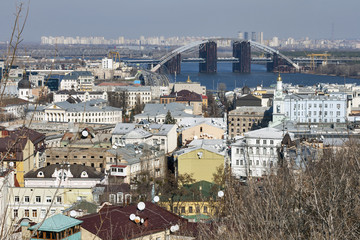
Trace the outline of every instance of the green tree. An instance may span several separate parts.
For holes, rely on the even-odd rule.
[[[175,124],[176,122],[174,118],[172,116],[170,111],[168,111],[166,116],[165,119],[165,124]]]

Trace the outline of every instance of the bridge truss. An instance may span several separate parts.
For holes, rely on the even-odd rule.
[[[205,43],[215,41],[229,40],[236,41],[246,41],[246,40],[235,38],[207,38],[209,39],[205,39],[193,42],[187,45],[179,47],[180,48],[175,49],[161,58],[159,63],[151,69],[152,72],[156,72],[162,66],[171,59],[175,57],[177,55],[196,47],[196,46],[200,46]],[[262,44],[249,40],[247,41],[249,42],[251,47],[254,47],[261,51],[271,54],[276,54],[282,58],[298,70],[300,67],[289,58],[279,52],[279,51]]]

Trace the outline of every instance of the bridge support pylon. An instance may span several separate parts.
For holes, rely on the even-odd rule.
[[[181,55],[180,53],[178,54],[164,64],[159,70],[160,73],[171,74],[180,74],[181,72]]]
[[[233,64],[232,68],[233,72],[240,73],[250,73],[251,71],[251,49],[250,42],[244,41],[243,42],[235,41],[233,44],[233,57],[239,59],[239,61],[234,63]]]
[[[205,59],[205,63],[199,63],[199,72],[202,73],[216,73],[217,71],[217,43],[212,41],[209,42],[205,43],[204,43],[199,46],[199,58],[201,58]]]

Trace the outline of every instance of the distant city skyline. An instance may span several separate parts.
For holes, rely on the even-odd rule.
[[[29,16],[23,36],[24,42],[40,42],[41,36],[56,36],[81,37],[102,36],[108,39],[115,39],[121,36],[131,39],[137,39],[141,37],[162,36],[166,37],[179,36],[211,36],[236,37],[239,31],[246,32],[264,32],[264,39],[270,39],[275,36],[284,39],[291,37],[296,39],[308,37],[312,39],[360,39],[360,34],[357,24],[360,20],[358,12],[360,1],[352,0],[337,1],[333,0],[305,0],[299,1],[277,0],[272,1],[264,0],[249,1],[227,0],[221,2],[213,0],[199,0],[195,1],[185,0],[176,2],[163,0],[138,0],[128,1],[108,0],[104,1],[86,0],[69,1],[71,0],[54,1],[35,0],[30,2]],[[1,31],[0,42],[9,40],[11,32],[11,27],[14,21],[15,4],[14,0],[3,0],[0,9],[0,27]]]

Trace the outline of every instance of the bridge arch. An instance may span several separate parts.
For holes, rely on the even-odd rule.
[[[249,42],[251,47],[254,47],[260,50],[270,54],[276,54],[282,58],[298,70],[300,67],[289,58],[279,52],[279,51],[265,45],[250,40],[246,40],[235,38],[208,38],[202,40],[196,41],[184,46],[178,47],[180,48],[175,49],[161,58],[159,63],[150,70],[153,72],[155,72],[162,66],[171,59],[175,57],[177,55],[193,48],[200,45],[208,42],[225,40],[240,41],[245,41]]]

